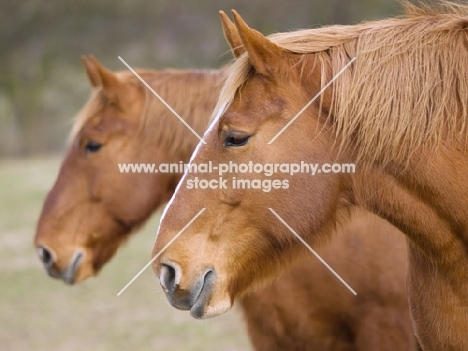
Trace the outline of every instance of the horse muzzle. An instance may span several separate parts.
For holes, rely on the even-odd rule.
[[[216,272],[212,269],[208,269],[200,276],[194,282],[189,288],[181,288],[181,279],[183,279],[180,267],[174,263],[161,263],[160,278],[160,283],[165,293],[168,300],[173,307],[183,310],[189,310],[192,317],[199,319],[205,317],[205,310],[212,294],[216,279]]]
[[[67,284],[71,285],[75,282],[77,274],[85,254],[82,250],[78,249],[74,251],[73,255],[67,267],[62,270],[58,267],[57,262],[56,254],[50,249],[44,246],[40,246],[37,250],[39,257],[43,264],[45,269],[49,276],[55,278],[63,280]]]

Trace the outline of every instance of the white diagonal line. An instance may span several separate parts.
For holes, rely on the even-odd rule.
[[[357,295],[357,293],[339,276],[315,251],[289,226],[272,208],[268,208],[288,229],[306,246],[323,264],[341,281],[354,295]]]
[[[331,81],[326,84],[305,106],[276,134],[269,142],[268,144],[270,144],[274,141],[303,113],[321,94],[350,66],[356,59],[356,57],[354,57],[343,68],[333,77]]]
[[[207,143],[198,135],[198,134],[169,104],[156,92],[154,90],[147,82],[142,79],[138,73],[119,56],[118,57],[120,61],[142,82],[163,104],[189,129],[193,134],[197,136],[200,141],[205,144]]]
[[[198,212],[198,214],[193,217],[187,225],[185,225],[183,229],[161,249],[132,279],[117,295],[118,296],[119,296],[138,278],[143,272],[145,270],[159,257],[161,253],[169,247],[187,228],[204,212],[206,208],[204,208]]]

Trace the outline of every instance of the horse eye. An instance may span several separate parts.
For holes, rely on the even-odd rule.
[[[246,145],[249,139],[250,139],[250,135],[247,135],[231,134],[226,136],[223,143],[224,147],[238,147]]]
[[[102,148],[102,144],[92,141],[90,141],[86,144],[85,149],[85,154],[93,153],[97,152]]]

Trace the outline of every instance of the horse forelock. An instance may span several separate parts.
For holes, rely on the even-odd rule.
[[[405,14],[399,17],[347,26],[331,26],[270,35],[269,39],[289,52],[328,61],[328,65],[322,65],[322,87],[338,73],[355,56],[355,63],[336,80],[333,91],[333,125],[336,131],[337,142],[342,150],[351,145],[358,148],[358,159],[386,161],[391,160],[402,161],[418,148],[434,150],[442,142],[467,143],[466,121],[468,112],[468,83],[466,79],[468,63],[468,6],[447,2],[435,7],[424,5],[417,6],[404,1]],[[219,111],[222,106],[229,107],[239,89],[248,80],[252,67],[245,52],[229,69],[215,111]],[[327,66],[332,68],[332,72],[326,72]],[[326,51],[327,55],[317,55]]]
[[[222,114],[231,104],[237,91],[246,81],[252,69],[246,51],[237,58],[233,64],[228,67],[224,74],[224,84],[221,89],[213,114],[211,115],[210,122],[220,118]]]
[[[68,139],[69,143],[73,141],[88,122],[97,113],[102,110],[106,103],[103,97],[102,92],[102,88],[93,88],[91,95],[87,102],[74,118],[73,123],[72,129]]]

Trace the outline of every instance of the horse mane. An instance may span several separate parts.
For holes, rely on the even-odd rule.
[[[163,71],[137,70],[142,79],[147,83],[201,136],[206,127],[211,113],[215,106],[224,70],[182,70],[168,69]],[[142,138],[141,142],[149,142],[154,146],[159,147],[171,154],[181,150],[192,150],[199,141],[158,98],[132,73],[128,71],[122,71],[116,73],[124,84],[130,84],[139,86],[145,94],[145,101],[142,115],[134,117],[140,119],[140,134]],[[92,118],[99,114],[109,103],[106,98],[102,88],[94,88],[88,101],[75,118],[70,138],[73,140]]]
[[[437,6],[421,5],[417,6],[403,1],[405,11],[403,16],[348,26],[337,25],[270,35],[269,39],[291,53],[302,55],[305,61],[310,53],[320,60],[322,71],[322,88],[355,56],[357,60],[334,83],[331,117],[341,149],[353,145],[358,148],[358,159],[389,161],[404,161],[417,149],[434,149],[442,142],[466,143],[466,125],[468,106],[468,6],[449,2],[444,2]],[[221,91],[214,116],[231,104],[238,89],[245,83],[252,71],[246,52],[228,69],[226,82]]]

